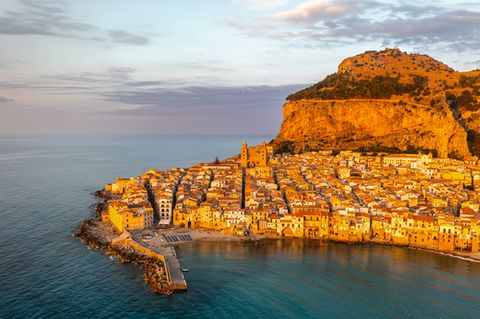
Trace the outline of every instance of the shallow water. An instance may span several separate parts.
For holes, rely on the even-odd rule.
[[[190,269],[186,276],[190,289],[187,293],[170,296],[161,296],[151,293],[143,283],[141,270],[137,266],[121,264],[87,248],[71,236],[72,229],[92,212],[90,206],[96,199],[90,194],[117,176],[132,176],[150,168],[185,167],[201,161],[211,161],[217,156],[224,158],[238,152],[243,136],[183,135],[81,135],[59,136],[0,135],[0,318],[178,318],[221,317],[296,318],[302,317],[385,318],[478,318],[480,313],[480,264],[422,251],[381,246],[355,246],[297,241],[271,241],[258,245],[238,243],[199,243],[178,249],[181,265]],[[261,142],[261,137],[246,137],[251,144]]]

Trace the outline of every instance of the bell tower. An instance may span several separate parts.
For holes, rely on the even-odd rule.
[[[240,166],[243,167],[247,167],[248,163],[248,149],[246,141],[244,140],[242,144],[241,152],[240,157]]]

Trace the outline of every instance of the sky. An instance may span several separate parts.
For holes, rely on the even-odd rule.
[[[278,132],[282,118],[282,106],[287,95],[318,81],[334,72],[343,59],[366,51],[395,47],[407,52],[426,53],[460,71],[480,68],[480,1],[311,0],[65,0],[0,0],[0,133],[196,133],[273,135]]]

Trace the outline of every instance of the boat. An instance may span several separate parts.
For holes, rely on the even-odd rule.
[[[187,268],[181,268],[181,271],[184,272],[189,272],[189,269]]]

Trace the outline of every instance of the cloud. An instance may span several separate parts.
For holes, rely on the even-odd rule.
[[[12,99],[10,99],[6,97],[2,96],[0,96],[0,103],[9,103],[15,101]]]
[[[460,10],[437,14],[436,16],[413,19],[397,18],[374,22],[367,20],[357,19],[359,20],[345,19],[337,22],[336,26],[327,30],[325,33],[332,37],[353,37],[359,39],[374,39],[389,40],[395,44],[406,44],[422,46],[427,46],[435,44],[446,44],[452,49],[462,50],[467,48],[474,49],[480,48],[480,12],[474,12],[463,10]]]
[[[115,80],[119,80],[123,81],[130,80],[130,74],[134,73],[136,71],[134,68],[128,67],[108,67],[106,73],[110,79]]]
[[[285,42],[291,41],[298,45],[317,47],[323,44],[342,46],[346,44],[375,41],[387,45],[410,45],[418,49],[431,49],[433,45],[438,49],[461,51],[474,50],[480,49],[480,11],[473,11],[467,7],[441,6],[409,1],[398,3],[369,0],[364,1],[342,0],[310,0],[303,2],[293,9],[278,12],[260,22],[256,19],[241,21],[237,19],[225,19],[224,24],[241,31],[247,35],[255,37],[263,37]]]
[[[126,43],[126,44],[139,45],[147,45],[150,41],[149,39],[143,36],[138,35],[122,30],[110,30],[109,33],[110,37],[113,42]]]
[[[44,76],[44,78],[58,82],[58,81],[62,82],[71,83],[73,82],[81,84],[102,83],[110,84],[121,83],[130,80],[130,75],[135,72],[135,69],[127,67],[107,67],[105,70],[96,72],[82,72],[58,74]]]
[[[341,3],[336,3],[326,0],[312,0],[302,3],[294,9],[278,13],[274,15],[275,18],[292,21],[301,22],[307,22],[318,21],[319,19],[330,18],[344,15],[352,10],[354,5],[350,1],[346,1]]]
[[[465,64],[471,65],[475,65],[476,66],[480,65],[480,60],[476,60],[474,61],[470,61]]]
[[[281,86],[239,86],[235,87],[215,86],[191,86],[175,88],[149,87],[134,89],[123,89],[119,91],[112,91],[104,94],[104,99],[115,102],[138,106],[140,108],[121,111],[116,112],[119,114],[138,115],[159,115],[163,116],[168,115],[200,115],[206,112],[212,112],[210,116],[227,115],[229,116],[254,109],[263,108],[267,105],[278,107],[288,94],[306,86],[304,85],[285,85]],[[137,87],[134,83],[125,85],[133,88]]]
[[[291,1],[289,0],[236,0],[236,2],[242,2],[246,3],[247,6],[253,8],[268,9],[281,7],[285,5]]]
[[[196,62],[190,62],[180,63],[174,66],[178,70],[182,70],[195,71],[196,76],[192,78],[191,76],[174,76],[162,79],[135,80],[138,70],[132,67],[120,66],[110,66],[94,71],[88,71],[48,74],[44,75],[39,75],[34,78],[23,77],[7,80],[0,80],[0,90],[44,90],[49,93],[69,95],[72,94],[84,94],[95,95],[99,92],[104,92],[118,89],[124,91],[139,89],[183,87],[187,85],[200,85],[208,81],[221,81],[221,79],[210,76],[203,76],[196,71],[202,71],[224,73],[231,73],[235,69],[223,67],[218,61],[211,60],[209,63],[218,63],[215,65],[207,65]]]
[[[144,36],[138,35],[122,30],[103,30],[96,26],[89,24],[77,21],[70,17],[64,9],[65,3],[61,1],[35,0],[20,0],[24,10],[18,11],[5,11],[0,18],[0,34],[11,35],[39,35],[82,40],[86,40],[100,42],[108,42],[123,43],[133,45],[145,45],[149,44],[150,40]]]
[[[200,131],[257,132],[267,132],[272,133],[277,131],[282,119],[282,110],[281,106],[284,102],[287,95],[307,86],[302,85],[266,86],[237,86],[233,87],[215,86],[191,86],[168,89],[157,87],[137,87],[133,85],[127,86],[119,90],[113,90],[103,94],[103,99],[109,102],[119,103],[128,106],[128,108],[112,111],[107,115],[153,117],[158,119],[158,125],[170,125],[174,122],[177,127],[187,131],[195,130]]]
[[[21,64],[22,64],[22,62],[19,58],[15,57],[13,58],[14,54],[4,52],[4,50],[0,49],[0,68],[5,69],[17,67]]]
[[[42,91],[48,94],[77,95],[77,94],[94,96],[99,92],[121,87],[129,83],[137,83],[130,78],[137,70],[131,67],[111,66],[95,71],[91,71],[73,72],[44,75],[39,75],[34,78],[26,78],[20,77],[14,80],[0,80],[0,89],[7,90],[18,90],[22,92],[27,89],[28,92],[37,91]]]

